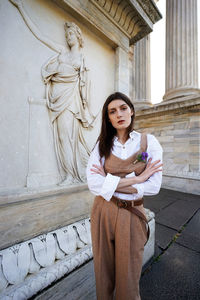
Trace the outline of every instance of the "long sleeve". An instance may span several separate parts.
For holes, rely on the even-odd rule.
[[[120,179],[120,177],[116,176],[114,176],[108,173],[105,177],[99,174],[93,174],[90,169],[91,169],[93,164],[100,165],[101,163],[100,157],[99,154],[99,149],[98,142],[95,147],[90,156],[87,167],[86,173],[88,186],[91,192],[95,195],[99,195],[101,196],[109,202],[114,193],[116,189]],[[104,159],[102,159],[102,164],[104,161]]]
[[[148,180],[143,183],[135,185],[132,186],[136,188],[137,188],[139,196],[148,196],[155,195],[159,193],[162,181],[162,171],[160,171],[155,173],[154,173]],[[157,160],[161,160],[160,164],[161,163],[162,163],[163,159],[162,157],[163,151],[161,146],[157,139],[152,135],[148,135],[148,148],[147,146],[148,159],[151,158],[152,158],[152,162],[156,161]]]

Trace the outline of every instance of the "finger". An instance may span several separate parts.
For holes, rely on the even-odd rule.
[[[161,167],[162,166],[164,165],[162,164],[157,165],[152,167],[154,169],[155,168],[156,169]]]
[[[90,169],[91,172],[99,173],[100,171],[101,170],[95,169]]]
[[[100,167],[101,169],[101,165],[99,165],[93,164],[92,166],[99,169]]]
[[[93,174],[99,174],[105,176],[105,172],[102,170],[94,169],[90,169],[92,175]]]
[[[152,160],[152,158],[149,158],[148,162],[146,163],[149,164],[150,164]]]
[[[153,168],[157,166],[156,165],[161,161],[159,160],[158,160],[154,161],[154,162],[149,164],[148,166],[149,168]]]
[[[93,167],[97,170],[102,171],[102,167],[101,167],[97,165],[93,165]]]
[[[161,169],[157,169],[159,170],[155,170],[154,173],[159,172],[164,170]]]
[[[157,160],[153,162],[152,161],[152,165],[155,165],[161,161],[160,159],[158,160]]]
[[[91,174],[100,174],[96,171],[91,171]]]
[[[158,160],[154,162],[153,163],[149,162],[146,167],[146,169],[152,169],[160,166],[163,164],[160,164],[156,166],[156,164],[159,164],[157,163],[161,161],[159,160]]]

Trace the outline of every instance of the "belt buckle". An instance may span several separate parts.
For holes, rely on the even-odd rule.
[[[118,199],[117,202],[117,206],[120,208],[127,208],[127,202],[124,200],[122,200]]]

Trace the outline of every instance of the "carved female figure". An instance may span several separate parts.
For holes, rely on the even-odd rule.
[[[66,41],[66,46],[58,44],[43,35],[27,14],[23,4],[23,0],[11,0],[11,2],[17,6],[26,23],[36,38],[53,50],[58,53],[54,57],[49,59],[47,63],[42,68],[42,76],[46,86],[46,93],[47,105],[49,109],[54,132],[55,146],[59,165],[62,175],[66,174],[66,176],[61,184],[66,184],[76,182],[81,182],[85,181],[85,169],[90,151],[84,138],[83,129],[91,127],[95,117],[89,112],[89,106],[88,75],[87,77],[88,70],[85,66],[84,56],[82,52],[83,46],[83,37],[80,29],[74,22],[66,22],[64,26]]]
[[[84,62],[84,58],[81,52],[81,48],[83,47],[83,41],[80,29],[76,24],[66,21],[65,26],[66,41],[70,49],[68,52],[64,49],[55,57],[49,60],[42,68],[42,75],[47,86],[46,92],[47,104],[51,112],[51,118],[53,123],[56,148],[56,151],[62,168],[67,173],[67,177],[62,184],[66,184],[76,181],[85,181],[85,166],[90,152],[84,139],[82,129],[91,125],[94,119],[89,110],[88,105],[88,93],[87,70]]]

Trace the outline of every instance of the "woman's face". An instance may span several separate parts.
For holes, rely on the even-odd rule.
[[[116,100],[111,101],[108,106],[108,117],[113,127],[117,130],[127,129],[131,123],[131,117],[133,114],[133,112],[126,102],[120,99],[116,99]]]
[[[68,44],[70,48],[74,46],[75,44],[79,43],[77,37],[75,33],[72,29],[68,29],[66,33],[66,39]]]

